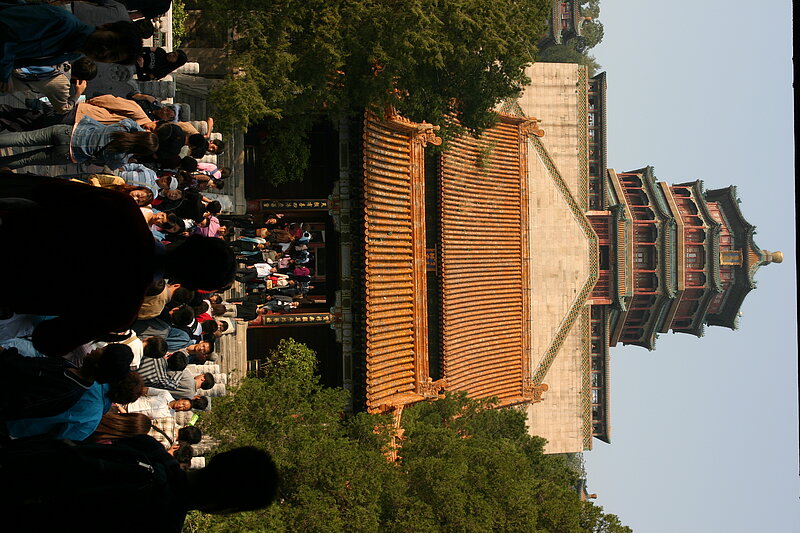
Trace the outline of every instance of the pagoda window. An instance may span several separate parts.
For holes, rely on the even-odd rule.
[[[694,287],[701,287],[705,286],[706,281],[706,277],[704,273],[700,272],[686,272],[686,278],[687,284]]]
[[[701,229],[696,229],[692,228],[692,229],[687,230],[686,241],[690,243],[704,243],[706,236],[705,230]]]
[[[742,266],[742,255],[741,250],[732,250],[728,251],[720,251],[720,265],[729,265]]]
[[[597,371],[601,369],[602,365],[599,357],[592,357],[591,362],[591,368],[593,371]]]
[[[599,404],[599,390],[595,389],[593,389],[591,394],[592,404]]]
[[[720,235],[720,246],[730,246],[732,241],[731,242],[731,238],[730,234],[725,233]]]
[[[635,250],[634,259],[637,268],[644,269],[651,269],[655,268],[655,250],[654,246],[637,246]]]
[[[703,269],[705,262],[705,251],[703,247],[697,246],[687,246],[686,259],[686,264],[687,268],[694,269]]]
[[[595,125],[595,114],[594,112],[590,112],[588,115],[588,124],[591,128],[592,127]]]
[[[637,272],[636,277],[636,287],[640,289],[648,289],[655,290],[658,286],[657,280],[654,273],[649,273]]]
[[[599,268],[602,270],[610,270],[610,247],[607,245],[600,245],[600,263]]]
[[[641,225],[635,225],[636,241],[641,244],[648,243],[655,244],[657,237],[657,229],[653,224]]]
[[[642,181],[637,175],[623,174],[618,176],[620,178],[621,184],[625,187],[642,188]]]
[[[592,388],[593,387],[598,388],[602,386],[602,374],[599,372],[592,372],[591,377]]]

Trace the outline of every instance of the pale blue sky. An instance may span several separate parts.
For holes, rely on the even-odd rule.
[[[608,165],[622,171],[653,164],[657,178],[672,183],[702,178],[707,189],[736,184],[745,218],[758,228],[755,241],[761,248],[785,251],[784,264],[762,267],[757,276],[758,286],[744,302],[739,331],[710,327],[702,339],[677,334],[662,334],[653,353],[640,348],[613,348],[611,359],[611,446],[595,440],[595,450],[586,453],[589,490],[599,494],[598,502],[640,533],[800,532],[800,480],[798,476],[798,440],[794,180],[791,4],[787,1],[767,0],[760,2],[617,0],[601,0],[601,19],[606,29],[603,43],[592,51],[607,73]]]

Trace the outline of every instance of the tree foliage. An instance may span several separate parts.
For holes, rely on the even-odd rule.
[[[225,102],[228,84],[236,83],[236,77],[231,75],[216,96],[228,123],[250,124],[268,116],[284,120],[270,124],[271,137],[283,138],[282,128],[309,126],[320,113],[337,119],[344,114],[369,108],[382,113],[391,104],[406,118],[441,125],[446,138],[464,129],[477,132],[493,124],[495,117],[490,110],[502,100],[517,95],[528,81],[523,70],[534,60],[538,38],[543,34],[550,7],[546,0],[496,0],[488,3],[471,0],[399,0],[392,2],[374,2],[370,0],[207,0],[202,7],[211,24],[225,24],[233,29],[234,39],[229,45],[231,70],[251,76],[255,105],[243,98],[232,98]]]
[[[222,441],[222,449],[250,444],[270,450],[282,475],[278,503],[265,510],[228,516],[214,516],[191,513],[185,531],[222,532],[234,531],[317,532],[486,532],[497,531],[629,533],[616,516],[604,514],[601,508],[580,501],[572,488],[578,477],[560,456],[543,455],[544,439],[527,435],[524,412],[514,409],[494,409],[490,400],[473,401],[460,394],[450,394],[440,400],[408,407],[403,413],[404,434],[398,462],[390,463],[385,455],[392,419],[361,413],[351,417],[343,414],[347,397],[344,390],[323,388],[313,374],[312,350],[287,339],[270,355],[265,378],[248,378],[232,394],[215,402],[213,410],[200,419],[201,428]]]

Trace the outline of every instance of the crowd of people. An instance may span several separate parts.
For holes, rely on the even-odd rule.
[[[208,397],[220,376],[211,371],[220,358],[215,350],[221,336],[236,332],[236,320],[251,320],[260,314],[289,312],[307,299],[314,259],[307,246],[313,234],[275,214],[258,226],[245,216],[223,215],[220,202],[206,195],[222,190],[232,170],[199,159],[224,152],[224,142],[211,138],[213,119],[195,123],[179,120],[177,107],[138,90],[122,95],[86,93],[87,83],[97,75],[97,62],[134,66],[138,81],[159,80],[187,62],[186,53],[143,46],[143,40],[153,34],[154,21],[170,8],[170,0],[104,0],[50,4],[0,0],[0,93],[32,91],[47,99],[27,99],[24,107],[0,106],[0,148],[14,149],[0,157],[0,365],[10,385],[0,390],[0,473],[13,494],[0,500],[5,523],[34,531],[80,519],[84,529],[132,530],[157,524],[156,530],[179,531],[187,511],[228,512],[266,507],[275,497],[278,476],[269,455],[257,448],[239,448],[215,455],[204,469],[191,469],[194,448],[202,439],[196,416],[211,408]],[[224,294],[236,278],[247,287],[244,299],[225,301]],[[78,164],[78,172],[60,174],[64,164]],[[97,497],[121,499],[121,507]],[[225,491],[208,492],[210,486],[225,486]],[[141,508],[122,509],[136,501]],[[189,419],[176,413],[195,412]],[[36,166],[38,174],[22,173]]]

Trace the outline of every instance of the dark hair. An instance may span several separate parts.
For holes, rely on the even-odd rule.
[[[137,205],[144,206],[148,205],[153,201],[154,197],[152,190],[146,187],[142,186],[136,186],[128,189],[128,194],[134,191],[142,191],[146,193],[147,197],[144,204],[140,205],[137,201]]]
[[[216,139],[211,139],[210,142],[213,142],[216,146],[216,151],[213,153],[216,155],[220,155],[224,153],[225,148],[225,144],[222,140]]]
[[[181,159],[179,168],[186,171],[191,172],[196,171],[198,167],[198,163],[196,159],[190,156],[186,156]]]
[[[175,304],[188,304],[193,298],[195,294],[195,291],[188,289],[184,287],[178,287],[172,294],[170,301]]]
[[[201,134],[197,133],[189,136],[188,140],[188,144],[191,149],[191,156],[195,158],[200,158],[204,156],[208,148],[208,140]]]
[[[170,311],[171,319],[174,325],[179,326],[187,326],[194,320],[195,316],[194,310],[189,306],[184,304]]]
[[[109,384],[109,388],[107,394],[108,399],[117,404],[127,404],[133,402],[141,396],[144,386],[142,378],[137,372],[130,371],[123,379]]]
[[[215,200],[211,202],[209,202],[206,206],[206,210],[210,213],[214,215],[218,214],[222,211],[222,207],[220,202],[216,200]]]
[[[147,156],[155,154],[159,147],[159,139],[156,134],[148,132],[124,132],[118,131],[111,134],[113,140],[106,145],[104,149],[112,152]]]
[[[180,159],[177,155],[185,144],[186,137],[184,132],[177,124],[171,123],[163,123],[158,126],[155,132],[159,140],[159,147],[156,154],[159,160],[165,160],[171,157],[175,157],[175,167],[179,164]]]
[[[91,359],[85,359],[84,366],[91,366],[90,370],[93,375],[95,380],[99,383],[111,383],[123,378],[129,373],[133,358],[133,353],[130,347],[124,344],[109,344],[102,348],[102,353],[97,360]]]
[[[93,45],[102,48],[109,49],[113,48],[125,55],[115,63],[133,65],[141,52],[142,44],[142,38],[140,37],[135,25],[129,21],[118,21],[101,25],[96,29],[112,32],[114,36],[106,35],[101,37],[94,34]]]
[[[166,281],[162,279],[150,284],[145,292],[145,296],[155,296],[161,294],[165,290],[166,286]]]
[[[219,324],[214,320],[206,320],[201,323],[201,329],[203,334],[212,334],[219,329]]]
[[[210,514],[237,511],[250,511],[266,507],[274,501],[279,481],[276,467],[268,452],[251,446],[247,446],[218,454],[213,456],[206,467],[198,471],[201,482],[204,486],[224,487],[228,489],[217,493],[211,503],[202,506],[201,510]]]
[[[220,168],[219,169],[220,175],[220,179],[225,179],[229,178],[232,174],[232,169],[228,167],[222,167]]]
[[[153,36],[155,32],[155,27],[151,20],[147,18],[143,18],[132,22],[134,23],[135,29],[137,33],[141,39],[147,39]]]
[[[194,426],[186,426],[178,430],[178,440],[192,444],[196,444],[200,442],[202,438],[202,431],[198,427]]]
[[[205,379],[200,388],[203,390],[209,390],[213,388],[215,384],[215,380],[214,376],[209,371],[203,374]]]
[[[234,255],[228,244],[219,239],[193,235],[179,245],[167,250],[166,261],[168,268],[168,276],[176,282],[193,289],[215,290],[229,283],[234,278],[236,263]]]
[[[219,331],[226,332],[229,328],[229,323],[226,321],[218,322],[215,319],[215,322],[217,322]]]
[[[142,413],[114,413],[108,412],[102,416],[101,420],[97,428],[88,440],[96,442],[102,440],[109,440],[132,437],[139,435],[144,435],[148,433],[152,427],[152,421],[148,416]]]
[[[97,67],[95,62],[91,59],[85,56],[80,58],[72,63],[70,72],[71,76],[71,79],[75,79],[87,81],[93,80],[97,75]]]
[[[180,442],[178,449],[173,452],[173,456],[178,463],[183,465],[186,464],[190,464],[194,453],[192,446],[187,442]]]
[[[173,353],[167,358],[167,366],[168,370],[173,371],[183,371],[188,364],[188,356],[186,352],[181,350]]]
[[[227,311],[227,307],[223,304],[211,304],[211,312],[212,316],[219,316],[224,315]]]
[[[144,339],[144,343],[143,356],[155,359],[158,359],[164,357],[167,351],[167,343],[163,336],[152,336]]]
[[[221,190],[224,186],[225,182],[224,182],[220,179],[214,181],[214,187],[219,190]]]
[[[190,400],[192,405],[192,409],[197,410],[207,410],[209,402],[207,397],[199,396],[201,397],[194,398]]]

